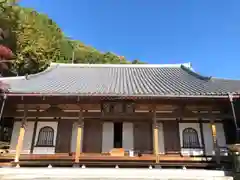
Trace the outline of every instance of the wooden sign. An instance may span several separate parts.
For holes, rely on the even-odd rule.
[[[110,153],[111,156],[124,156],[124,152],[125,152],[123,148],[115,148],[111,150]]]

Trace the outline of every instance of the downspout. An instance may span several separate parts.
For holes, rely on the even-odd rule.
[[[2,102],[1,111],[0,111],[0,123],[2,120],[3,111],[5,106],[5,102],[6,102],[7,96],[5,93],[3,94],[3,102]],[[3,130],[1,130],[1,132],[0,132],[0,137],[2,139],[4,132]],[[4,126],[4,124],[2,124],[1,126]],[[3,129],[1,128],[1,129]]]
[[[6,98],[7,100],[7,96],[4,92],[3,99],[3,100],[0,113],[0,122],[2,119],[3,111],[5,106]]]
[[[236,140],[238,144],[239,138],[239,132],[240,128],[238,128],[236,115],[234,106],[233,101],[233,94],[228,94],[231,105],[232,112],[233,116],[234,123],[236,130]]]

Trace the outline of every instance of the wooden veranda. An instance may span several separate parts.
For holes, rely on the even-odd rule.
[[[182,167],[191,168],[204,168],[208,169],[223,168],[227,169],[231,168],[231,160],[230,156],[220,156],[220,165],[216,163],[216,159],[213,157],[202,156],[200,157],[189,157],[178,155],[158,155],[158,162],[156,162],[156,156],[151,154],[143,154],[140,156],[136,156],[132,157],[128,156],[110,156],[109,154],[97,153],[83,153],[79,158],[79,163],[75,163],[75,154],[61,153],[49,155],[26,154],[20,156],[20,160],[18,163],[14,162],[15,154],[8,154],[0,156],[0,165],[3,166],[7,165],[14,167],[18,164],[22,167],[47,167],[50,165],[54,167],[62,167],[60,166],[69,167],[73,167],[71,166],[80,167],[84,166],[89,167],[117,167],[115,166],[124,167],[142,167],[157,166],[163,168],[184,168]]]

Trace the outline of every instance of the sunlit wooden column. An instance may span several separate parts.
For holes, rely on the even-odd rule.
[[[159,155],[158,157],[159,151],[159,145],[158,132],[159,134],[158,130],[158,126],[156,118],[156,110],[155,107],[152,113],[153,113],[153,120],[152,118],[153,122],[153,146],[154,154],[156,157],[156,163],[159,163]]]
[[[19,131],[18,141],[16,147],[15,162],[19,162],[20,154],[22,150],[24,138],[26,125],[27,121],[27,107],[28,106],[24,105],[24,114],[23,118],[21,122],[20,133]]]
[[[77,124],[78,125],[77,130],[77,135],[76,144],[75,159],[75,163],[79,163],[79,160],[81,152],[81,147],[82,137],[83,121],[83,117],[82,108],[79,112],[79,118]]]
[[[215,122],[215,118],[212,116],[212,112],[211,115],[211,128],[213,140],[213,145],[216,159],[216,163],[219,164],[220,164],[220,151],[217,140],[217,133],[216,126],[214,120]]]

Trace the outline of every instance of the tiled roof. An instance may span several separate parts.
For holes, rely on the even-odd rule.
[[[48,69],[38,74],[21,77],[7,78],[0,78],[1,82],[8,84],[9,90],[8,88],[9,93],[26,93],[49,94],[73,94],[81,96],[89,95],[104,96],[183,96],[187,95],[194,96],[210,96],[214,95],[221,96],[226,95],[230,92],[238,92],[240,89],[240,81],[234,80],[226,80],[204,77],[194,72],[189,64],[161,65],[130,65],[90,64],[53,64]]]

